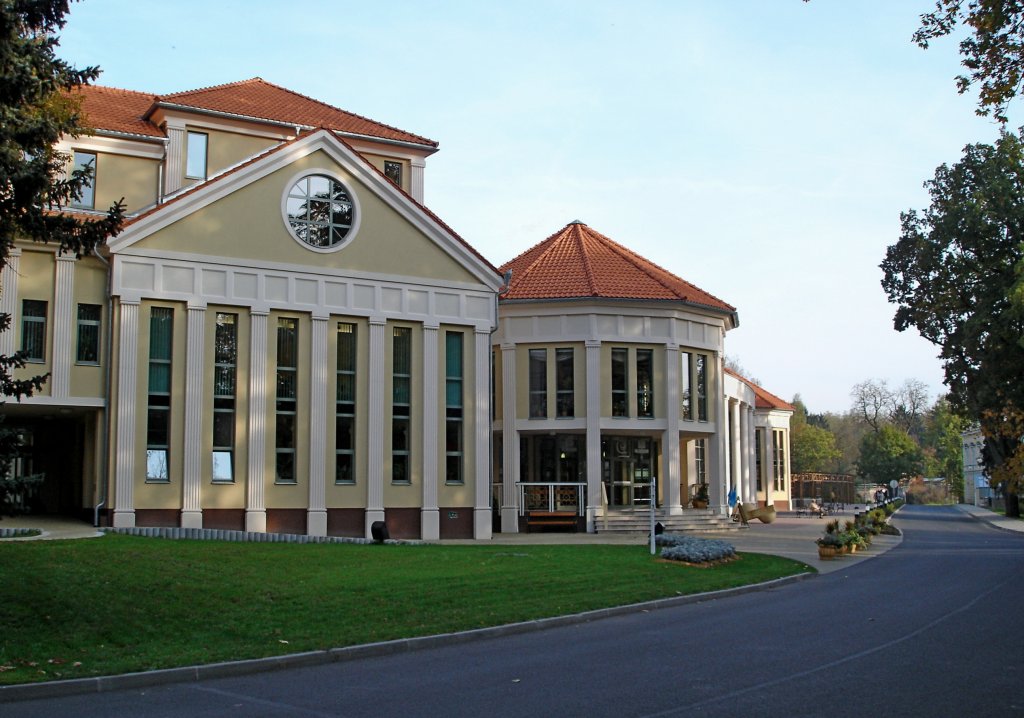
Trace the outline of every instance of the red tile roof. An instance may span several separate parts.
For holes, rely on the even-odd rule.
[[[369,119],[335,107],[271,83],[257,77],[243,81],[160,96],[158,103],[182,106],[312,127],[321,127],[349,133],[437,147],[437,142]]]
[[[726,366],[724,369],[725,373],[732,375],[750,387],[753,391],[755,395],[755,409],[775,409],[795,412],[796,408],[791,404],[771,393],[752,381],[747,379]]]
[[[127,133],[152,137],[163,137],[161,130],[143,118],[156,99],[152,94],[99,86],[84,86],[74,92],[81,99],[85,125],[93,129]]]
[[[687,302],[733,313],[734,307],[678,277],[577,221],[571,223],[542,242],[500,267],[501,272],[512,270],[510,289],[501,296],[503,300],[527,300],[593,298]]]
[[[142,93],[94,85],[85,86],[76,91],[83,99],[83,108],[89,126],[95,129],[162,137],[164,133],[148,119],[159,105],[169,105],[228,114],[253,119],[316,128],[321,127],[341,132],[386,140],[405,142],[437,148],[437,142],[343,110],[257,78],[239,82],[159,96],[151,93]]]

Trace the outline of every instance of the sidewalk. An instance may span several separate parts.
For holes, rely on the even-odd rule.
[[[957,504],[956,508],[978,520],[984,521],[997,528],[1018,532],[1024,532],[1024,519],[1007,518],[986,508],[977,507],[971,504]]]

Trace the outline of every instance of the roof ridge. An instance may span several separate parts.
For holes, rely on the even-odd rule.
[[[542,260],[552,251],[555,239],[566,231],[567,227],[558,230],[508,262],[507,261],[506,265],[514,264],[517,260],[528,255],[541,247],[545,244],[551,242],[552,246],[546,247],[535,256],[527,267],[520,271],[519,276],[512,279],[516,283],[521,283],[540,265]]]
[[[252,78],[202,87],[165,94],[157,95],[160,100],[167,98],[191,95],[212,90],[216,90],[259,82],[266,82],[257,76]]]
[[[159,96],[154,93],[146,91],[140,91],[100,84],[84,84],[71,89],[74,91],[81,91],[85,89],[94,89],[99,90],[112,91],[144,97],[154,98]]]
[[[589,229],[583,222],[575,221],[566,227],[572,227],[569,233],[575,233],[580,253],[590,287],[590,294],[595,297],[598,293],[596,275],[594,271],[590,256],[584,245],[585,235],[584,228]]]

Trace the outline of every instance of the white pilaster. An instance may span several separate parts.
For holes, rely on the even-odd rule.
[[[114,528],[135,527],[135,516],[133,496],[136,447],[135,442],[137,365],[139,306],[138,302],[121,301],[120,306],[120,327],[118,364],[117,427],[114,452],[115,462],[115,489],[113,523]]]
[[[756,464],[754,430],[754,407],[747,405],[744,414],[745,422],[744,439],[746,444],[744,453],[745,461],[745,478],[747,486],[746,494],[751,502],[757,503],[758,499],[756,489]]]
[[[750,450],[749,439],[749,417],[748,406],[740,401],[737,406],[739,425],[739,454],[741,495],[743,501],[756,503],[756,499],[751,490]]]
[[[164,180],[165,188],[165,194],[171,194],[182,187],[185,169],[186,135],[184,127],[173,127],[168,125],[166,129],[168,141],[166,147]]]
[[[765,442],[764,440],[766,458],[765,459],[765,484],[766,506],[774,506],[774,465],[775,461],[774,440],[774,435],[772,427],[769,423],[765,428],[764,432]]]
[[[604,515],[601,459],[601,431],[600,427],[601,417],[601,340],[590,339],[585,342],[586,362],[586,455],[587,477],[587,531],[592,533],[598,530],[597,519]]]
[[[328,368],[326,359],[328,355],[328,316],[312,316],[311,342],[310,430],[309,469],[309,491],[307,515],[307,534],[314,536],[327,536],[326,485],[327,468],[326,463],[327,426],[334,426],[327,412],[328,382]]]
[[[683,510],[681,499],[681,465],[679,431],[680,409],[680,357],[678,344],[668,344],[665,351],[666,375],[664,398],[666,409],[667,427],[662,440],[662,475],[658,480],[664,491],[664,506],[667,515],[680,515]]]
[[[201,488],[203,423],[205,330],[206,307],[189,305],[187,312],[186,363],[184,447],[181,526],[185,528],[202,528]]]
[[[474,464],[474,539],[492,539],[493,523],[491,504],[491,469],[489,459],[490,453],[487,449],[490,440],[489,421],[489,350],[490,330],[486,327],[476,327],[474,334],[474,386],[472,391]]]
[[[370,527],[374,521],[384,521],[385,515],[383,504],[384,461],[384,437],[385,433],[384,412],[386,389],[391,384],[385,382],[384,367],[387,354],[386,343],[386,320],[381,317],[372,317],[369,321],[369,390],[368,413],[367,508],[365,516],[365,538],[372,538]]]
[[[55,287],[53,314],[51,385],[51,395],[56,399],[66,399],[70,393],[70,372],[75,344],[74,294],[74,270],[76,259],[73,255],[56,254]]]
[[[426,541],[439,539],[438,476],[438,423],[444,419],[437,419],[440,410],[444,403],[439,404],[438,397],[439,368],[438,355],[438,324],[423,324],[423,387],[422,402],[424,419],[423,424],[423,491],[421,515],[421,538]]]
[[[248,461],[246,517],[246,531],[266,532],[265,483],[267,463],[265,453],[267,414],[267,364],[269,315],[267,311],[253,309],[250,313],[250,360],[249,383],[248,446]]]
[[[9,356],[16,351],[15,338],[18,334],[19,307],[18,300],[18,285],[21,250],[17,248],[10,248],[6,264],[0,272],[0,314],[7,314],[10,318],[10,325],[8,330],[0,333],[0,354]]]
[[[410,193],[414,199],[422,204],[424,201],[424,188],[425,160],[421,158],[415,158],[410,161]]]
[[[741,410],[740,404],[737,400],[729,400],[730,441],[731,445],[730,456],[731,475],[730,486],[735,489],[738,501],[744,501],[742,481],[742,464],[740,417]]]
[[[503,476],[501,518],[501,533],[518,533],[518,505],[519,495],[516,483],[519,479],[520,471],[519,439],[516,427],[516,371],[515,344],[510,343],[501,345],[502,372]]]

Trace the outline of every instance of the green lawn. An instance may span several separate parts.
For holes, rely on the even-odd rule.
[[[748,584],[811,570],[799,562],[751,553],[728,565],[700,568],[655,561],[645,547],[593,545],[581,546],[406,546],[233,543],[208,541],[175,541],[111,535],[96,540],[0,542],[0,684],[81,677],[266,656],[483,627]]]

